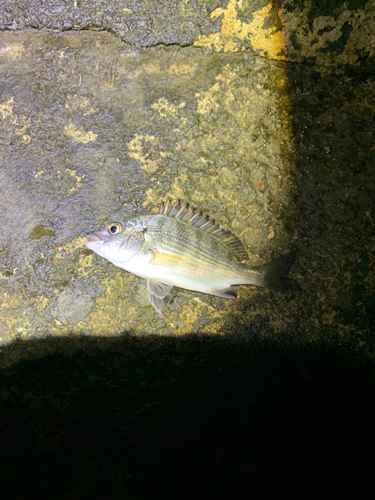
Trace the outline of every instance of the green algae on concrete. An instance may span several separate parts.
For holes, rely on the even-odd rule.
[[[41,224],[40,224],[36,226],[35,226],[29,235],[30,240],[31,239],[39,239],[45,236],[50,237],[54,236],[54,232],[45,226]]]

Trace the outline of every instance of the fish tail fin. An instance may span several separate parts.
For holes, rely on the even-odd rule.
[[[293,250],[292,252],[285,254],[270,262],[252,269],[251,271],[255,272],[251,283],[257,286],[269,288],[277,290],[285,290],[296,291],[300,290],[299,284],[294,280],[286,277],[290,269],[296,260],[297,252]]]

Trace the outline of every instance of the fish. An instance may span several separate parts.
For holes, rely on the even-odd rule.
[[[285,277],[295,260],[296,252],[290,252],[264,265],[252,268],[244,263],[249,257],[245,247],[239,238],[230,231],[224,229],[207,215],[185,203],[178,200],[174,203],[168,198],[166,202],[161,202],[158,214],[133,216],[110,222],[102,228],[87,235],[86,247],[117,266],[147,281],[148,298],[151,305],[161,314],[165,298],[172,288],[176,287],[212,295],[226,299],[237,299],[237,293],[232,285],[252,285],[279,290],[299,290],[299,285],[295,280]]]

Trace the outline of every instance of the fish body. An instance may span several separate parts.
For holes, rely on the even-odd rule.
[[[249,284],[279,289],[293,288],[294,281],[282,276],[288,266],[285,259],[275,266],[276,261],[268,265],[255,268],[244,265],[241,261],[248,258],[246,251],[239,239],[230,232],[223,229],[201,213],[177,202],[172,206],[168,200],[166,204],[162,204],[158,214],[154,214],[129,218],[125,221],[113,222],[100,230],[87,236],[86,246],[119,267],[146,280],[150,302],[159,313],[162,309],[165,297],[173,286],[231,299],[237,298],[232,285]]]

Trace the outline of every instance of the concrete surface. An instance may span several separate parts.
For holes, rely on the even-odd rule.
[[[372,41],[375,2],[304,3],[299,9],[288,2],[196,2],[184,0],[180,2],[73,2],[54,2],[47,7],[43,2],[0,3],[0,128],[0,288],[0,335],[3,346],[20,339],[73,335],[117,336],[125,332],[141,335],[222,334],[249,329],[259,336],[275,338],[282,332],[296,339],[313,340],[318,337],[342,336],[372,349],[375,311],[374,284],[375,231],[374,226],[374,45]],[[168,197],[188,200],[237,234],[248,248],[250,264],[260,264],[295,247],[299,254],[291,275],[302,287],[300,294],[283,294],[251,287],[239,287],[239,301],[231,302],[174,288],[162,318],[148,305],[145,282],[116,268],[84,248],[84,235],[106,222],[128,214],[155,212],[160,201]]]

